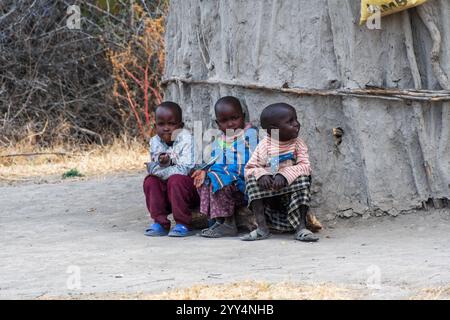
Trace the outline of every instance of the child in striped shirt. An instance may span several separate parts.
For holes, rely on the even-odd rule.
[[[258,228],[240,239],[246,241],[261,240],[270,237],[269,227],[282,232],[295,231],[295,239],[301,241],[317,241],[318,239],[306,226],[306,220],[310,199],[311,169],[308,154],[308,148],[302,139],[298,137],[300,127],[295,110],[291,105],[283,103],[276,103],[265,108],[261,114],[260,120],[262,128],[267,131],[268,136],[260,142],[245,168],[246,189],[249,200],[249,206],[256,217]]]

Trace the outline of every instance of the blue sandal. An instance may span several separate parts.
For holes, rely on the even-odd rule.
[[[144,235],[152,237],[157,237],[164,236],[168,235],[168,230],[164,228],[161,224],[157,223],[153,223],[145,232]]]
[[[181,224],[176,224],[174,228],[169,232],[168,236],[171,237],[185,237],[190,236],[194,234],[194,232],[188,229],[185,225]]]

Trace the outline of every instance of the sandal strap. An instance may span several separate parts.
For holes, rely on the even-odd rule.
[[[258,228],[254,230],[258,235],[263,236],[263,237],[268,235],[270,232],[265,233],[261,231],[262,230]]]
[[[178,233],[185,233],[189,231],[187,227],[185,225],[181,224],[176,224],[176,226],[171,230]]]
[[[238,234],[237,233],[237,230],[231,226],[223,223],[216,227],[217,228],[212,228],[204,229],[201,234],[202,236],[210,238],[216,238],[228,236],[232,236],[236,235],[234,233]],[[219,229],[219,228],[231,230],[232,231],[224,231],[225,233],[218,232],[217,229]]]
[[[146,232],[151,231],[161,232],[165,232],[168,230],[164,229],[164,227],[159,223],[153,223],[146,231]]]
[[[301,229],[297,234],[297,235],[302,237],[308,235],[313,234],[313,232],[308,229]]]
[[[258,233],[258,229],[256,229],[252,231],[251,230],[250,235],[251,237],[257,239],[258,237],[259,234],[260,236],[260,233]]]
[[[243,238],[242,239],[247,241],[252,240],[250,241],[264,239],[269,238],[270,232],[265,233],[263,232],[258,228],[252,231]]]

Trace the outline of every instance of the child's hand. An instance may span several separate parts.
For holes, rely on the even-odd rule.
[[[274,180],[272,176],[268,175],[265,175],[258,179],[258,185],[261,189],[266,190],[272,189],[273,184]]]
[[[164,166],[168,166],[170,163],[170,156],[166,153],[161,153],[158,158],[158,161],[160,165],[164,167]]]
[[[288,184],[287,180],[286,179],[283,175],[279,174],[276,174],[274,179],[273,184],[272,186],[273,190],[277,191],[287,186]]]
[[[194,185],[196,188],[200,188],[204,182],[204,181],[206,177],[206,171],[202,170],[195,170],[191,177],[194,179]]]

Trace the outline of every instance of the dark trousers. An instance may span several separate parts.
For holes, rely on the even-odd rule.
[[[193,178],[183,175],[176,175],[170,176],[168,180],[164,181],[157,177],[148,175],[145,179],[143,188],[146,199],[146,204],[152,218],[155,222],[159,223],[166,229],[170,229],[170,222],[167,217],[172,212],[175,221],[189,227],[191,223],[192,219],[191,209],[197,207],[199,203],[199,196],[196,189],[193,184]]]

